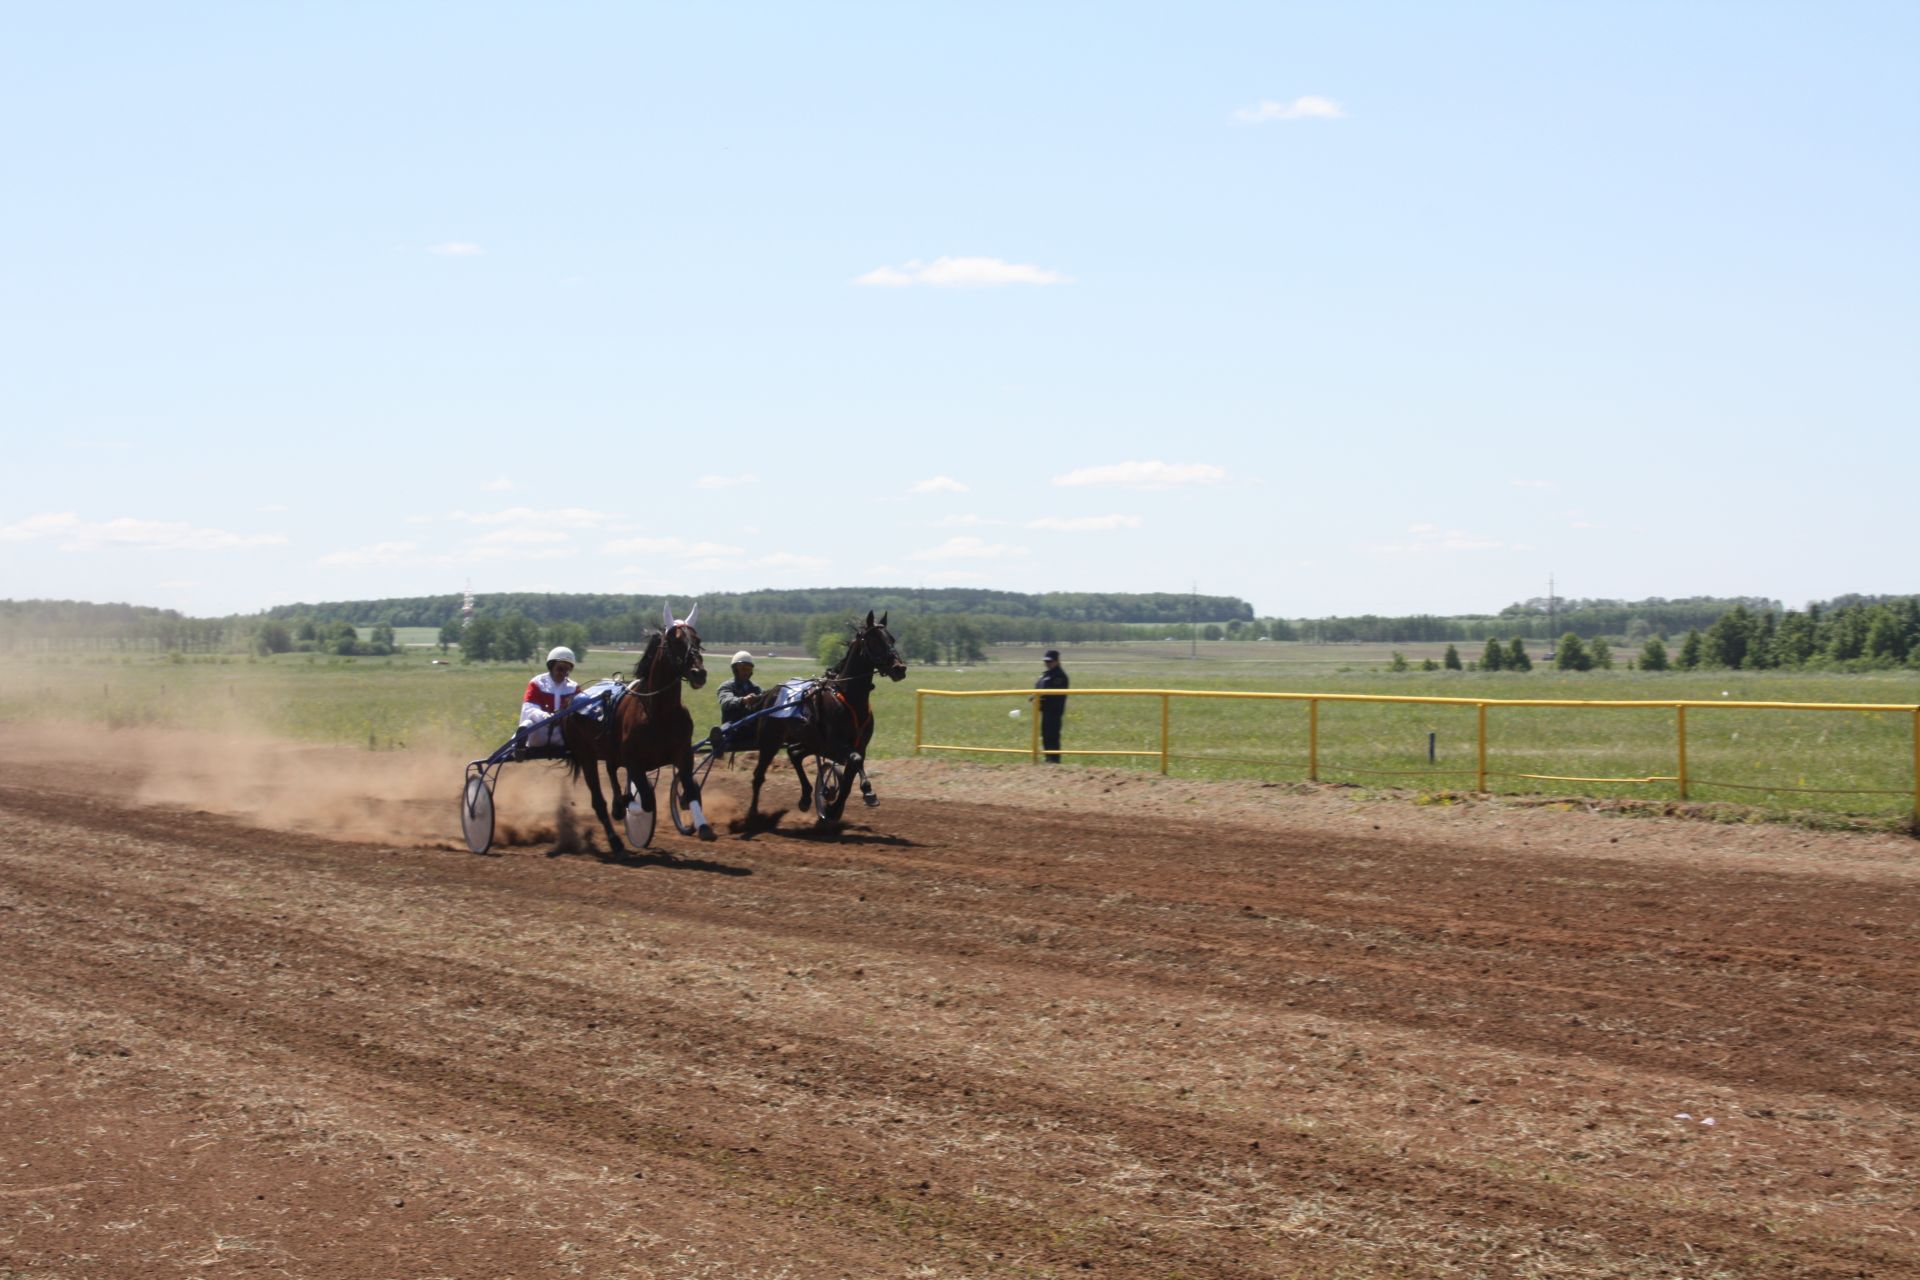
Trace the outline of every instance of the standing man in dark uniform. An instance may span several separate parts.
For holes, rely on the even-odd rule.
[[[1062,721],[1068,700],[1065,696],[1047,696],[1043,694],[1036,697],[1040,719],[1041,736],[1046,762],[1058,764],[1060,759]],[[1044,655],[1044,670],[1034,687],[1041,690],[1067,689],[1071,683],[1061,663],[1058,649],[1047,649]]]

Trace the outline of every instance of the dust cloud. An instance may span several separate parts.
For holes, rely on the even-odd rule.
[[[73,790],[88,793],[110,790],[135,803],[231,816],[260,827],[352,840],[462,848],[458,807],[468,756],[450,748],[414,747],[382,751],[294,742],[244,732],[22,724],[0,749],[0,764],[9,760],[72,765]],[[570,781],[563,765],[530,762],[504,769],[496,790],[496,845],[548,844],[577,848],[587,832],[599,832],[584,785]]]

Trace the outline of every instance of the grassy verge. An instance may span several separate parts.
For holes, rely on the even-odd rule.
[[[481,755],[509,735],[529,668],[500,664],[436,664],[437,650],[415,650],[379,659],[287,654],[272,658],[0,657],[0,717],[227,729],[242,725],[275,736],[389,749],[431,743]],[[1581,673],[1387,672],[1385,647],[1203,643],[1196,659],[1185,645],[1115,645],[1067,653],[1075,688],[1151,688],[1517,699],[1777,701],[1912,704],[1920,701],[1920,676],[1910,672],[1849,675],[1764,672],[1652,673],[1621,671]],[[1691,800],[1736,802],[1774,813],[1898,823],[1912,812],[1914,718],[1910,713],[1763,711],[1727,706],[1688,713]],[[1667,778],[1677,773],[1675,717],[1670,709],[1496,707],[1488,719],[1489,790],[1664,802],[1678,799],[1675,783],[1563,782],[1555,778]],[[1476,781],[1476,713],[1472,707],[1322,703],[1318,760],[1320,780],[1441,793],[1472,790]],[[1173,771],[1187,776],[1296,780],[1308,777],[1308,710],[1304,703],[1174,699],[1169,724]],[[904,683],[876,691],[876,756],[901,756],[913,751],[914,689],[1025,688],[1039,671],[1038,649],[1008,648],[981,666],[916,668]],[[1076,698],[1067,717],[1067,747],[1143,754],[1094,758],[1105,764],[1158,770],[1162,711],[1158,698]],[[1022,696],[927,700],[926,741],[1021,750],[1030,742],[1031,712]],[[795,659],[763,659],[756,674],[763,685],[815,671],[814,663]],[[604,675],[633,662],[633,654],[591,653],[583,674]],[[701,732],[716,717],[711,691],[686,695]]]

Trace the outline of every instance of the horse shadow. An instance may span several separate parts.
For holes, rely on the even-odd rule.
[[[730,832],[747,841],[761,835],[774,834],[801,841],[842,845],[920,848],[920,843],[898,835],[877,833],[868,827],[839,822],[781,829],[780,822],[790,810],[780,810],[767,814],[757,815],[751,820],[734,819],[728,823]]]
[[[653,868],[704,873],[732,877],[744,877],[754,874],[752,868],[698,857],[682,857],[668,851],[650,848],[638,851],[630,849],[617,853],[591,848],[578,851],[605,865],[632,868]],[[549,859],[563,856],[575,851],[561,849],[548,852]]]

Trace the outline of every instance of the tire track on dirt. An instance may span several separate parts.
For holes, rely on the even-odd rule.
[[[712,1115],[710,1103],[671,1107],[675,1120],[651,1119],[580,1084],[578,1063],[538,1080],[486,1071],[450,1056],[420,1056],[382,1042],[374,1031],[285,1017],[255,1007],[249,992],[183,991],[171,955],[156,957],[152,942],[171,933],[187,951],[242,952],[233,921],[156,898],[145,906],[172,911],[105,957],[125,1012],[168,1030],[306,1072],[322,1069],[351,1082],[341,1087],[379,1100],[418,1124],[438,1113],[441,1123],[497,1131],[593,1162],[670,1162],[691,1167],[681,1183],[749,1177],[776,1195],[817,1202],[809,1212],[865,1239],[886,1240],[906,1221],[939,1222],[942,1232],[974,1238],[956,1258],[1017,1246],[1025,1259],[1070,1267],[1116,1250],[1100,1264],[1106,1274],[1163,1275],[1187,1268],[1218,1276],[1265,1275],[1265,1269],[1211,1249],[1140,1243],[1126,1230],[1081,1235],[1081,1247],[1062,1251],[1044,1248],[1069,1220],[1101,1216],[1097,1202],[1078,1204],[1051,1220],[984,1211],[976,1201],[910,1181],[916,1169],[848,1178],[848,1169],[864,1169],[870,1153],[835,1150],[826,1164],[789,1146],[740,1145],[740,1122]],[[1516,1216],[1559,1220],[1567,1230],[1616,1233],[1605,1198],[1556,1190],[1546,1197],[1480,1187],[1460,1169],[1406,1162],[1383,1173],[1378,1153],[1259,1125],[1222,1127],[1097,1098],[1095,1107],[1034,1084],[1020,1088],[971,1077],[972,1084],[937,1087],[920,1104],[960,1105],[986,1123],[1093,1133],[1111,1126],[1127,1133],[1125,1161],[1172,1169],[1215,1161],[1243,1164],[1247,1178],[1291,1197],[1338,1195],[1375,1205],[1366,1216],[1419,1208],[1434,1230],[1499,1224]],[[1639,1249],[1676,1248],[1680,1242],[1736,1265],[1756,1262],[1740,1218],[1693,1211],[1639,1222]],[[637,1016],[556,983],[523,980],[488,984],[492,1002],[548,1011],[558,997],[579,1014],[637,1029],[677,1011],[660,1004]],[[98,999],[103,966],[97,958],[37,954],[32,989],[47,998]],[[816,1054],[847,1099],[878,1092],[919,1093],[875,1061],[849,1056],[843,1044],[820,1043]],[[301,938],[302,968],[319,973],[398,964],[309,935]],[[1765,1255],[1785,1275],[1832,1275],[1820,1252],[1795,1252],[1782,1242]],[[704,1038],[719,1056],[752,1057],[746,1037],[709,1027]],[[1056,1198],[1077,1168],[1035,1170]],[[1168,1186],[1204,1195],[1210,1188],[1175,1175]],[[33,885],[42,900],[63,896],[58,885]],[[158,971],[134,974],[128,961],[144,957]],[[82,909],[94,894],[65,885]],[[61,924],[85,925],[90,917],[78,913]],[[448,1098],[461,1100],[458,1113],[444,1110]],[[1353,1261],[1338,1249],[1328,1264]],[[262,929],[254,947],[274,945]]]
[[[1407,1200],[1444,1207],[1445,1214],[1501,1223],[1516,1216],[1504,1209],[1525,1204],[1523,1219],[1567,1214],[1561,1195],[1548,1201],[1485,1190],[1461,1181],[1458,1172],[1415,1179],[1403,1169],[1393,1171],[1398,1183],[1380,1176],[1378,1151],[1344,1150],[1337,1144],[1317,1143],[1282,1130],[1265,1130],[1261,1142],[1277,1151],[1260,1161],[1259,1176],[1298,1195],[1329,1194],[1370,1197],[1380,1206]],[[989,1090],[971,1110],[982,1119],[1033,1125],[1050,1120],[1086,1133],[1116,1124],[1128,1132],[1129,1155],[1177,1168],[1181,1161],[1225,1159],[1244,1141],[1190,1120],[1173,1120],[1157,1110],[1127,1107],[1103,1100],[1096,1107],[1066,1099],[1054,1091],[1034,1086],[1024,1098],[993,1081],[966,1074],[967,1088]],[[484,1073],[442,1077],[444,1062],[420,1063],[403,1055],[392,1059],[377,1058],[376,1073],[416,1081],[425,1096],[450,1088],[552,1129],[556,1145],[591,1143],[597,1122],[607,1119],[599,1111],[553,1115],[551,1106],[529,1101],[519,1080],[500,1084]],[[243,941],[257,953],[283,937],[263,924],[246,940],[231,928],[233,921],[215,919],[198,903],[169,902],[164,895],[150,895],[142,905],[163,924],[139,937],[138,944],[149,945],[169,934],[191,936],[196,926],[203,932],[192,940],[198,950],[225,954],[242,950]],[[879,1058],[851,1052],[843,1042],[809,1044],[803,1057],[815,1059],[844,1077],[845,1098],[902,1086]],[[281,1019],[266,1025],[274,1042],[286,1044],[291,1059],[343,1060],[351,1064],[362,1051],[358,1040],[337,1030],[317,1037],[296,1020]],[[702,1040],[721,1057],[748,1057],[756,1048],[731,1028],[700,1024],[695,1015],[658,1003],[646,1011],[645,1019],[676,1018],[682,1037]],[[309,970],[316,972],[344,966],[385,969],[397,963],[393,957],[325,947],[311,934],[300,939]],[[40,885],[46,896],[72,895],[67,923],[76,932],[93,920],[86,908],[104,896],[99,888],[71,882]],[[247,1020],[235,994],[202,994],[206,1006],[188,1011],[202,1023]],[[558,994],[553,986],[506,974],[515,1001],[527,1009],[550,1006]],[[134,1006],[166,998],[179,979],[164,967],[143,977]],[[366,846],[328,846],[320,842],[309,855],[355,869],[368,854]],[[1206,1274],[1236,1274],[1219,1268],[1228,1264],[1209,1253],[1157,1252],[1160,1261],[1136,1273],[1153,1274],[1151,1267],[1177,1258],[1208,1267]],[[1664,1222],[1647,1226],[1650,1241],[1700,1240],[1701,1221],[1696,1215],[1677,1236]],[[1010,971],[1034,975],[1039,967],[1055,963],[1060,957],[1024,955],[1000,963]],[[68,975],[78,991],[97,990],[98,967],[89,963]],[[1019,1238],[1019,1232],[1006,1221],[991,1221],[974,1228],[979,1235],[998,1239]],[[864,1229],[875,1232],[877,1224],[907,1207],[889,1202],[875,1207]],[[778,1183],[772,1156],[749,1165],[755,1177]],[[923,1105],[954,1104],[950,1086],[927,1092]],[[1329,1170],[1325,1179],[1285,1180],[1291,1171],[1304,1168]],[[790,1184],[820,1175],[818,1162],[798,1164]],[[447,864],[449,881],[460,882],[474,864],[461,860]],[[860,1187],[836,1183],[835,1200],[858,1201]],[[949,1224],[967,1221],[953,1206],[943,1206],[938,1215]],[[174,840],[184,842],[199,825],[170,827]],[[557,886],[520,884],[514,889],[546,895]],[[182,842],[179,853],[183,865],[190,865],[193,849]],[[928,955],[955,954],[950,946],[924,948]],[[1736,1231],[1737,1224],[1724,1222],[1707,1234]],[[580,897],[570,883],[563,890],[570,902]],[[616,1011],[588,1005],[603,1016],[613,1017]],[[861,926],[892,929],[892,920]],[[1137,982],[1138,972],[1116,975]],[[1806,1256],[1808,1266],[1825,1265]],[[115,894],[125,906],[124,889]],[[1048,1186],[1063,1181],[1051,1176]],[[497,984],[502,976],[488,975]]]

